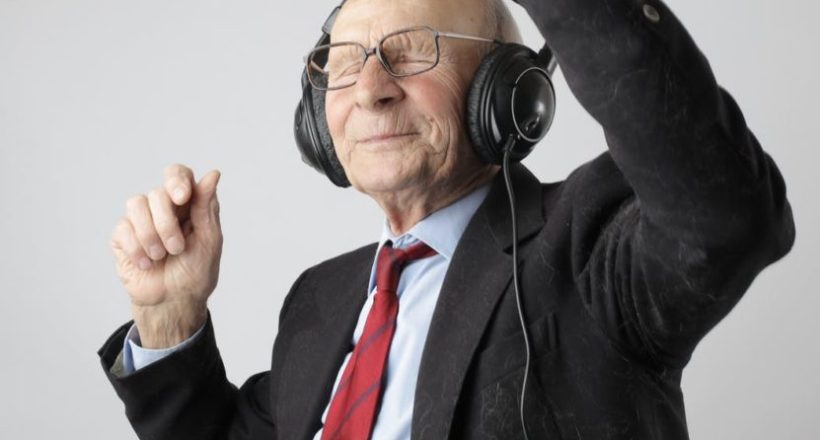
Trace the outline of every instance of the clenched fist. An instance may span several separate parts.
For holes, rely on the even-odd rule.
[[[132,314],[140,334],[141,345],[146,348],[166,348],[175,345],[191,336],[205,322],[207,314],[206,304],[217,283],[223,239],[219,217],[219,203],[215,192],[220,175],[219,171],[213,170],[196,182],[190,168],[175,163],[166,168],[164,184],[145,195],[140,194],[127,200],[125,215],[117,224],[112,234],[111,246],[118,274],[132,301]]]

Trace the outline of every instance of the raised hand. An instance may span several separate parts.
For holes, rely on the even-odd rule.
[[[118,275],[131,298],[133,316],[140,334],[141,345],[146,348],[164,348],[172,346],[188,338],[205,322],[207,301],[217,284],[223,239],[219,217],[219,204],[215,190],[221,173],[214,169],[197,182],[191,169],[178,163],[166,167],[164,184],[145,195],[141,193],[127,200],[125,216],[118,222],[112,234],[111,245]]]

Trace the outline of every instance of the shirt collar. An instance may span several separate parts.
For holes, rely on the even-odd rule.
[[[420,240],[425,243],[449,261],[452,257],[456,247],[468,223],[488,194],[490,187],[490,182],[479,187],[451,204],[432,213],[420,221],[404,234],[397,236],[392,233],[388,220],[384,220],[381,236],[376,255],[387,240],[391,241],[396,248],[404,248]],[[376,264],[375,259],[372,268],[368,292],[372,292],[375,281]]]

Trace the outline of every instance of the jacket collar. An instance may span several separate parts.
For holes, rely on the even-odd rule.
[[[411,438],[416,439],[439,439],[448,437],[455,409],[467,371],[489,320],[512,277],[512,258],[508,251],[513,244],[509,211],[509,203],[503,177],[499,172],[486,199],[467,227],[457,247],[444,281],[431,323],[421,362],[415,396]],[[519,242],[523,241],[540,230],[544,225],[540,182],[522,165],[514,165],[511,169],[511,178],[517,198]],[[519,264],[524,259],[519,255]]]
[[[456,247],[467,225],[485,199],[489,191],[491,184],[488,182],[447,206],[432,213],[417,223],[405,233],[398,237],[392,233],[387,219],[385,219],[380,240],[376,254],[389,239],[394,247],[403,248],[409,246],[418,241],[424,242],[447,260],[451,260]],[[377,258],[374,259],[370,274],[368,293],[373,295],[376,281],[376,270]]]

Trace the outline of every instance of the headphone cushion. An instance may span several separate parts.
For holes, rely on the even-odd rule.
[[[500,148],[496,147],[493,139],[487,135],[486,121],[490,120],[484,112],[488,105],[487,100],[493,100],[497,89],[503,84],[503,76],[514,62],[516,57],[524,57],[530,60],[527,64],[532,64],[534,60],[534,52],[525,46],[514,43],[505,43],[500,45],[484,57],[476,71],[469,90],[466,102],[466,122],[468,132],[476,154],[482,162],[487,163],[500,164],[503,156]],[[510,82],[515,80],[511,77]]]
[[[349,187],[350,183],[336,153],[330,133],[325,114],[325,91],[315,90],[311,93],[312,101],[312,115],[320,143],[319,147],[321,156],[320,160],[323,161],[323,168],[328,171],[328,176],[333,183],[341,187]]]

